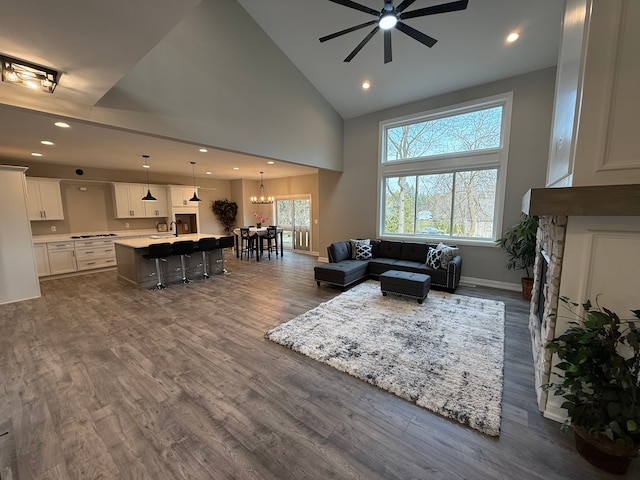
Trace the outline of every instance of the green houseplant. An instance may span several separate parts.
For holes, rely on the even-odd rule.
[[[226,235],[230,235],[232,229],[235,224],[238,207],[237,203],[224,198],[213,201],[211,208],[219,222],[224,226]]]
[[[640,310],[632,311],[637,320],[621,320],[615,312],[589,301],[581,305],[572,302],[566,297],[559,298],[576,317],[579,321],[571,321],[567,331],[547,343],[547,348],[558,357],[559,361],[555,366],[560,380],[544,386],[565,399],[562,407],[567,410],[568,418],[564,428],[571,425],[575,433],[577,450],[589,461],[604,469],[614,473],[624,473],[631,459],[637,456],[640,448],[640,332]]]
[[[508,256],[508,260],[506,266],[508,270],[521,269],[525,271],[526,275],[522,280],[523,297],[527,300],[531,300],[531,290],[533,283],[531,272],[535,263],[536,255],[536,238],[538,226],[538,217],[534,216],[524,215],[520,222],[514,225],[508,230],[504,234],[502,238],[496,240],[496,244],[507,252]]]

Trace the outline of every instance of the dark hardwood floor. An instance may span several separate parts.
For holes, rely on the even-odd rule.
[[[43,281],[41,299],[0,306],[0,432],[10,432],[0,438],[0,477],[18,479],[344,479],[618,479],[597,470],[575,454],[572,437],[562,435],[557,424],[543,418],[537,410],[533,388],[533,371],[527,322],[528,305],[515,293],[482,288],[461,287],[457,293],[501,300],[507,304],[505,379],[501,436],[495,440],[264,339],[263,332],[339,294],[339,290],[313,282],[315,258],[286,252],[284,258],[261,261],[239,261],[230,253],[225,254],[230,274],[158,291],[137,290],[117,283],[114,271]],[[626,478],[640,478],[639,459]]]

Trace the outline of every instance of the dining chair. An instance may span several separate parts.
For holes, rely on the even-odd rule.
[[[261,237],[262,246],[264,247],[265,240],[267,244],[266,248],[268,255],[269,260],[270,258],[271,252],[275,251],[277,257],[278,257],[277,234],[277,226],[268,226],[267,231],[265,235]]]
[[[242,261],[245,252],[248,260],[253,254],[254,247],[257,249],[257,243],[256,241],[257,235],[252,235],[248,227],[243,227],[245,228],[240,228],[240,257]]]

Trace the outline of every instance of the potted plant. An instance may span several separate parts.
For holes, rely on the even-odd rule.
[[[568,419],[563,428],[571,426],[574,431],[577,451],[594,465],[613,473],[624,473],[632,459],[638,456],[640,448],[640,330],[640,309],[632,311],[637,320],[621,320],[613,311],[588,301],[580,306],[565,297],[559,298],[579,321],[571,321],[569,330],[548,342],[546,347],[559,358],[559,362],[554,366],[558,371],[559,380],[544,386],[565,399],[562,405],[567,411]]]
[[[224,198],[212,202],[212,211],[216,216],[219,222],[224,226],[226,235],[230,235],[235,222],[238,209],[237,203],[228,200]]]
[[[531,273],[536,257],[536,238],[538,226],[538,217],[534,216],[524,215],[524,218],[505,232],[502,238],[496,240],[496,244],[507,252],[509,256],[506,266],[508,270],[517,269],[525,270],[526,276],[521,279],[523,296],[527,300],[531,300],[531,292],[533,284],[533,280]]]

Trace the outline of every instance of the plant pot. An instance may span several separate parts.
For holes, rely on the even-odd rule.
[[[262,225],[259,221],[257,224],[256,222],[256,227],[259,228],[261,228]]]
[[[621,475],[625,474],[631,461],[639,455],[640,446],[630,447],[621,447],[602,435],[597,438],[589,437],[581,427],[573,426],[573,428],[577,451],[583,458],[593,465],[607,472]]]
[[[533,278],[527,277],[523,277],[521,278],[522,290],[523,298],[528,301],[530,301],[532,296],[533,280],[534,282]]]

